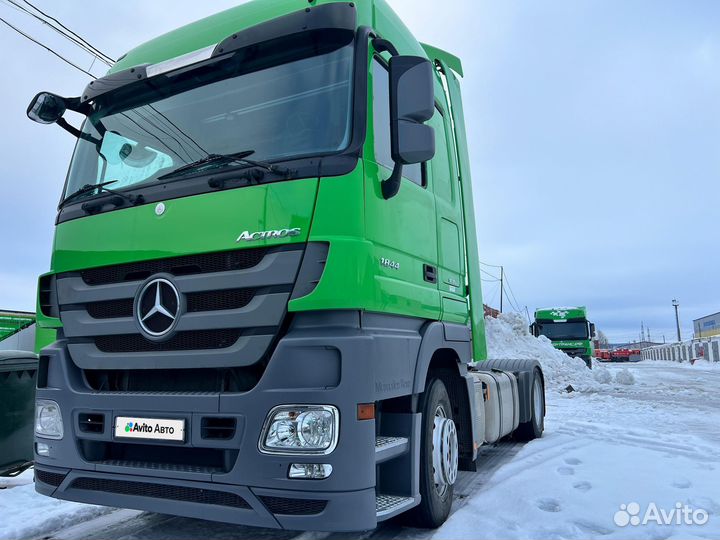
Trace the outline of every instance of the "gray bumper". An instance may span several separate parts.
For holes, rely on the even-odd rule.
[[[56,400],[63,414],[64,438],[58,441],[35,439],[50,445],[50,457],[36,455],[38,492],[61,499],[194,517],[248,525],[294,529],[339,531],[372,529],[376,526],[375,487],[376,480],[375,421],[357,421],[357,404],[377,401],[377,377],[386,377],[367,360],[378,355],[378,346],[386,337],[364,332],[356,327],[336,325],[329,336],[325,320],[322,331],[312,325],[294,329],[279,342],[260,381],[252,390],[243,393],[105,392],[89,389],[81,369],[73,363],[62,340],[42,351],[48,377],[37,391],[37,398]],[[262,454],[257,447],[266,414],[278,404],[332,404],[340,410],[339,445],[327,456],[291,456]],[[185,419],[185,441],[180,443],[115,439],[112,427],[117,416]],[[330,477],[323,480],[288,479],[290,463],[328,463],[334,468]],[[203,420],[216,417],[236,419],[234,436],[226,440],[209,440],[201,437]],[[80,425],[89,413],[103,422],[98,432],[89,432]],[[399,337],[389,330],[387,338],[396,343]],[[132,458],[123,460],[125,449]]]
[[[375,488],[349,492],[313,492],[270,489],[205,482],[157,478],[125,474],[115,474],[63,469],[38,465],[36,471],[36,490],[40,493],[60,499],[91,504],[120,507],[251,526],[297,530],[338,531],[357,531],[375,528]]]

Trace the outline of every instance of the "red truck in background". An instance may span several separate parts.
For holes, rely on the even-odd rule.
[[[641,353],[639,349],[620,348],[614,350],[610,352],[610,361],[615,362],[625,362],[629,361],[634,362],[641,360]]]
[[[596,349],[595,352],[595,358],[599,360],[600,361],[607,362],[611,361],[611,351],[608,349]]]

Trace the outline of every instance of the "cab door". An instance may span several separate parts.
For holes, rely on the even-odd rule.
[[[465,260],[462,213],[462,204],[452,132],[452,125],[448,114],[442,104],[438,101],[433,118],[427,123],[435,129],[436,151],[435,156],[427,165],[428,177],[435,195],[436,211],[438,255],[438,286],[442,300],[443,320],[467,323],[468,309],[466,295]]]
[[[371,243],[373,263],[376,267],[374,292],[376,303],[383,311],[439,320],[441,310],[438,292],[438,278],[437,225],[434,193],[429,189],[424,164],[404,166],[400,192],[388,200],[384,199],[380,184],[391,175],[393,166],[390,143],[389,75],[386,62],[378,54],[371,59],[370,82],[371,97],[369,101],[368,130],[364,151],[365,173],[365,223],[366,237]]]

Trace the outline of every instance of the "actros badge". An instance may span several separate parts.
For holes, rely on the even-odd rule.
[[[298,236],[301,232],[301,228],[292,228],[288,229],[261,231],[252,232],[248,231],[243,231],[236,240],[236,242],[247,241],[254,241],[264,239],[272,239],[290,237]]]

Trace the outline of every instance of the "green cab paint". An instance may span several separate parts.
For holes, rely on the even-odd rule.
[[[318,182],[315,178],[247,187],[169,200],[86,217],[62,223],[57,227],[51,269],[56,273],[128,262],[200,253],[292,243],[307,242],[313,212]],[[240,239],[241,233],[285,229],[300,229],[300,235],[247,241]]]
[[[384,0],[361,0],[352,4],[357,11],[357,25],[373,27],[377,35],[391,40],[401,53],[427,57],[445,72],[436,74],[435,93],[438,110],[428,123],[436,130],[437,154],[425,167],[425,186],[403,179],[400,195],[387,201],[382,196],[380,185],[390,174],[390,167],[375,160],[376,128],[373,124],[374,97],[372,73],[373,49],[368,58],[368,118],[362,155],[353,171],[343,175],[278,182],[272,184],[225,190],[163,201],[162,213],[154,203],[92,215],[60,223],[56,229],[50,274],[168,257],[310,241],[327,242],[330,247],[322,278],[312,293],[288,302],[288,312],[355,309],[471,325],[474,361],[487,358],[469,157],[458,76],[462,74],[461,61],[451,54],[428,45],[421,45]],[[234,33],[300,10],[337,2],[326,0],[280,0],[273,2],[251,1],[169,32],[129,50],[110,70],[111,74],[136,66],[157,64],[216,44]],[[242,239],[259,231],[296,229],[300,233],[290,237]],[[60,320],[38,313],[38,325],[53,330],[62,327]],[[424,278],[425,265],[437,268],[437,283],[430,283]]]

